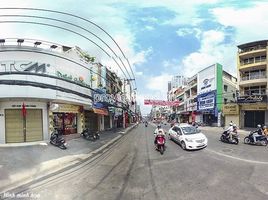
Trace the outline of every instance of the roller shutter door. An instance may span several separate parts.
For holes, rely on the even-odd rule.
[[[39,141],[43,140],[43,132],[42,115],[42,109],[30,110],[31,109],[27,110],[26,123],[26,141],[29,142],[35,141]]]
[[[9,109],[11,110],[5,110],[5,125],[6,139],[6,143],[15,143],[24,142],[23,125],[23,119],[22,115],[21,110],[13,110]]]
[[[97,132],[98,130],[98,115],[92,112],[85,112],[85,125],[87,129],[88,127],[89,131],[93,132]]]
[[[109,129],[110,127],[110,116],[104,116],[104,127],[105,129]]]
[[[6,143],[15,143],[24,142],[23,123],[22,111],[19,108],[18,110],[14,109],[8,109],[6,110],[5,111],[5,115]],[[43,140],[43,136],[42,111],[41,109],[32,110],[28,109],[27,111],[26,120],[26,142],[39,141]]]

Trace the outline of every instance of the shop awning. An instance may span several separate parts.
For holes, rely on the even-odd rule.
[[[109,114],[108,115],[108,110],[106,109],[101,109],[93,108],[93,112],[97,114],[108,116]]]

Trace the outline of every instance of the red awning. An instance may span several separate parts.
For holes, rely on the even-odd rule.
[[[109,114],[108,115],[108,110],[106,109],[99,109],[93,108],[94,113],[102,115],[104,115],[108,116]]]

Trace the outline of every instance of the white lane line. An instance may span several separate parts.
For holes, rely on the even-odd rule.
[[[268,165],[268,162],[260,161],[250,160],[237,157],[236,157],[229,155],[219,152],[206,148],[207,149],[203,149],[206,151],[217,154],[218,155],[233,159],[234,159],[245,162],[257,164],[261,164]]]

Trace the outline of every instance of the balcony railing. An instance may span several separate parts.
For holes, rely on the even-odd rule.
[[[241,54],[242,53],[253,51],[264,49],[266,49],[266,46],[264,45],[259,45],[257,46],[256,46],[248,48],[242,50],[241,49],[239,53]]]
[[[262,62],[266,62],[266,59],[255,59],[255,62],[254,60],[246,62],[241,62],[240,64],[241,66],[246,65],[257,63]]]
[[[250,74],[247,76],[242,77],[242,81],[252,80],[257,79],[265,79],[266,77],[266,72],[262,72],[260,73],[254,73]]]

